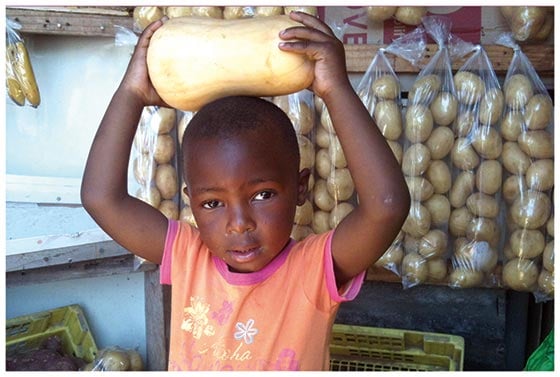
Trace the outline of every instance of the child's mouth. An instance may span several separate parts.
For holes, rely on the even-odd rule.
[[[227,253],[230,257],[232,259],[236,262],[239,263],[245,263],[250,261],[256,258],[262,252],[262,248],[260,247],[254,247],[252,248],[240,250],[228,250]]]

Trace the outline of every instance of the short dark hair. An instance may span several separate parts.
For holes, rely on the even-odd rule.
[[[282,109],[271,102],[258,97],[244,96],[229,96],[212,101],[201,108],[193,117],[186,128],[183,136],[182,145],[187,148],[189,143],[205,139],[225,139],[242,135],[247,132],[272,132],[279,137],[278,142],[285,144],[286,152],[295,155],[299,164],[300,158],[297,137],[292,122]]]

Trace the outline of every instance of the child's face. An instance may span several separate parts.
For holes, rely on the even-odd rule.
[[[307,188],[308,172],[298,173],[297,168],[288,162],[281,142],[275,141],[272,135],[250,133],[239,137],[230,138],[226,140],[207,140],[192,144],[186,161],[187,185],[186,191],[203,241],[215,256],[223,259],[236,272],[252,272],[261,270],[286,246],[292,229],[296,206],[303,203]]]

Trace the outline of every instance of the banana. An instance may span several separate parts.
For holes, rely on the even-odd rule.
[[[13,71],[13,67],[12,66],[10,57],[8,52],[6,52],[6,86],[8,94],[14,103],[20,106],[24,105],[26,100],[25,95],[22,90],[18,80]]]
[[[7,45],[7,52],[10,53],[13,64],[15,74],[18,79],[22,90],[29,104],[35,108],[39,106],[40,102],[40,95],[36,80],[26,46],[23,42],[19,41],[14,44]]]

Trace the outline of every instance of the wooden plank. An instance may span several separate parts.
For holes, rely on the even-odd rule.
[[[151,271],[145,272],[145,310],[146,326],[147,370],[152,371],[167,371],[169,336],[170,310],[170,286],[166,285],[161,285],[159,281],[160,276],[159,269]]]
[[[543,77],[554,77],[554,46],[541,44],[522,45],[522,51],[525,53],[537,72]],[[346,56],[348,71],[354,73],[365,72],[379,49],[385,46],[375,45],[345,45]],[[513,50],[504,46],[496,45],[485,45],[484,47],[497,75],[502,75],[506,73],[509,67],[513,54]],[[388,53],[386,56],[397,73],[418,73],[422,67],[426,65],[431,57],[437,52],[438,47],[434,44],[429,44],[421,61],[419,67],[415,67],[405,60]],[[468,57],[453,62],[452,67],[453,70],[458,70]]]
[[[39,284],[48,282],[87,278],[105,276],[110,276],[118,274],[127,274],[137,272],[134,267],[134,256],[130,254],[107,258],[103,258],[73,263],[62,264],[40,268],[11,271],[6,272],[6,286],[8,287]]]
[[[114,26],[120,26],[132,30],[133,25],[133,21],[132,17],[126,16],[117,16],[110,14],[74,13],[64,11],[42,10],[15,8],[7,8],[5,16],[20,23],[22,27],[20,31],[23,33],[33,33],[78,36],[89,36],[114,37],[118,29]]]

